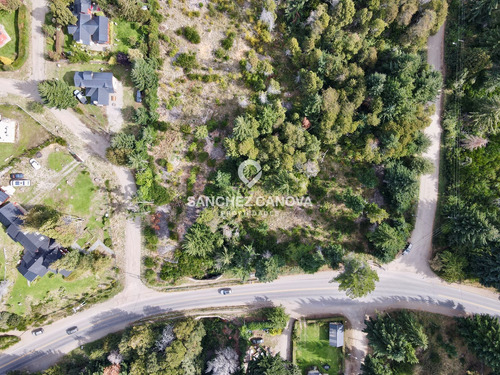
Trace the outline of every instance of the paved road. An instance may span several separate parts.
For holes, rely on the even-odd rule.
[[[128,301],[118,305],[114,299],[95,306],[86,311],[61,320],[45,327],[45,334],[38,337],[25,333],[20,344],[7,350],[0,358],[0,373],[15,369],[40,369],[50,365],[63,354],[83,343],[97,339],[112,331],[120,330],[139,318],[165,312],[187,310],[197,308],[265,304],[271,301],[276,304],[284,304],[294,316],[300,316],[314,314],[345,314],[348,318],[363,317],[365,313],[372,313],[376,310],[384,310],[388,308],[413,308],[453,315],[462,315],[466,313],[484,313],[500,315],[500,304],[496,295],[483,290],[479,295],[475,289],[448,285],[435,278],[429,278],[403,272],[381,273],[377,290],[368,297],[353,301],[337,290],[337,284],[328,282],[333,277],[333,272],[324,272],[313,275],[289,276],[268,284],[256,284],[233,287],[233,294],[226,296],[219,295],[216,289],[207,289],[195,291],[164,294],[152,291],[145,292],[139,296],[131,294]],[[76,335],[66,336],[65,329],[76,324],[80,330]]]

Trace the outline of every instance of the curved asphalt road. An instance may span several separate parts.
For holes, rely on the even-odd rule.
[[[362,318],[365,314],[389,308],[412,308],[454,315],[462,315],[466,313],[484,313],[500,316],[500,304],[496,294],[483,290],[478,294],[478,289],[446,284],[436,278],[429,278],[407,273],[390,273],[382,272],[375,292],[369,296],[358,300],[351,300],[338,290],[335,283],[330,284],[333,272],[322,272],[317,274],[283,277],[272,283],[235,286],[231,295],[222,296],[217,293],[217,289],[208,289],[164,294],[152,291],[137,296],[129,295],[129,300],[118,305],[112,300],[93,307],[81,313],[65,318],[45,327],[45,333],[37,338],[28,333],[23,334],[21,343],[4,352],[0,358],[0,374],[15,369],[39,370],[50,365],[63,354],[83,343],[95,340],[110,332],[122,329],[132,322],[141,318],[171,311],[179,311],[199,308],[238,305],[278,304],[284,304],[294,316],[317,314],[343,314],[349,317],[355,315]],[[65,333],[66,329],[76,324],[80,329],[76,334],[69,336]]]

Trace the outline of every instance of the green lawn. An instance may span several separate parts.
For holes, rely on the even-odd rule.
[[[68,164],[73,160],[73,157],[67,153],[59,151],[51,153],[48,157],[48,164],[49,168],[53,170],[58,172],[60,171]]]
[[[28,281],[19,273],[8,300],[9,311],[19,314],[24,314],[27,300],[35,302],[45,301],[50,302],[55,299],[63,300],[69,298],[77,298],[82,293],[96,287],[99,282],[93,275],[86,278],[70,281],[64,280],[60,274],[48,274],[41,278],[38,278],[28,286]]]
[[[296,322],[298,333],[298,338],[294,345],[294,356],[296,363],[301,370],[303,374],[307,374],[308,370],[311,370],[315,365],[321,373],[327,373],[331,375],[337,375],[342,368],[343,356],[342,348],[338,348],[329,346],[329,330],[328,321],[323,322],[310,323],[303,329],[300,328],[300,322]],[[322,366],[326,364],[329,364],[330,368],[327,372]]]
[[[122,20],[113,20],[118,24],[116,25],[113,24],[114,38],[119,39],[118,44],[116,51],[128,53],[128,49],[134,46],[138,41],[142,39],[140,34],[137,30],[137,24],[136,24]],[[133,42],[135,41],[135,43],[130,43]]]
[[[86,172],[80,172],[73,183],[68,184],[64,181],[57,187],[62,190],[54,189],[54,193],[49,197],[44,200],[44,204],[53,207],[66,214],[71,214],[79,216],[87,216],[90,214],[90,210],[95,192],[94,193],[95,188],[91,178]]]
[[[18,124],[18,131],[19,131],[17,143],[12,144],[8,143],[0,143],[0,165],[4,165],[6,159],[10,156],[16,157],[22,154],[27,150],[37,146],[44,142],[46,140],[50,138],[50,134],[42,127],[38,124],[27,114],[16,106],[4,105],[0,105],[0,114],[5,117],[17,120]]]
[[[6,45],[0,48],[0,56],[8,57],[10,59],[15,60],[17,53],[17,44],[16,21],[16,12],[0,11],[0,23],[4,26],[7,33],[11,39]]]

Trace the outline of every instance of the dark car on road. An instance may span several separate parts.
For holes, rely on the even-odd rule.
[[[42,335],[44,333],[44,329],[42,328],[36,328],[38,329],[34,329],[32,332],[32,335],[37,336]]]
[[[223,295],[227,295],[232,293],[232,289],[230,288],[223,288],[218,290],[219,294]]]
[[[70,335],[77,332],[78,331],[78,327],[76,326],[74,326],[69,328],[66,331],[66,332],[69,336]]]
[[[253,337],[255,338],[251,338],[250,340],[253,345],[258,345],[263,344],[264,341],[263,338],[259,337]]]
[[[24,174],[22,173],[11,173],[10,176],[11,179],[22,179],[24,178]]]

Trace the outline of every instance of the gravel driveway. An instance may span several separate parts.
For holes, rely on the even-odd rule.
[[[108,128],[111,133],[118,133],[121,129],[124,122],[122,111],[123,107],[123,84],[115,78],[113,78],[113,82],[115,93],[111,95],[112,99],[114,98],[116,100],[111,100],[110,104],[106,107],[108,122]]]

